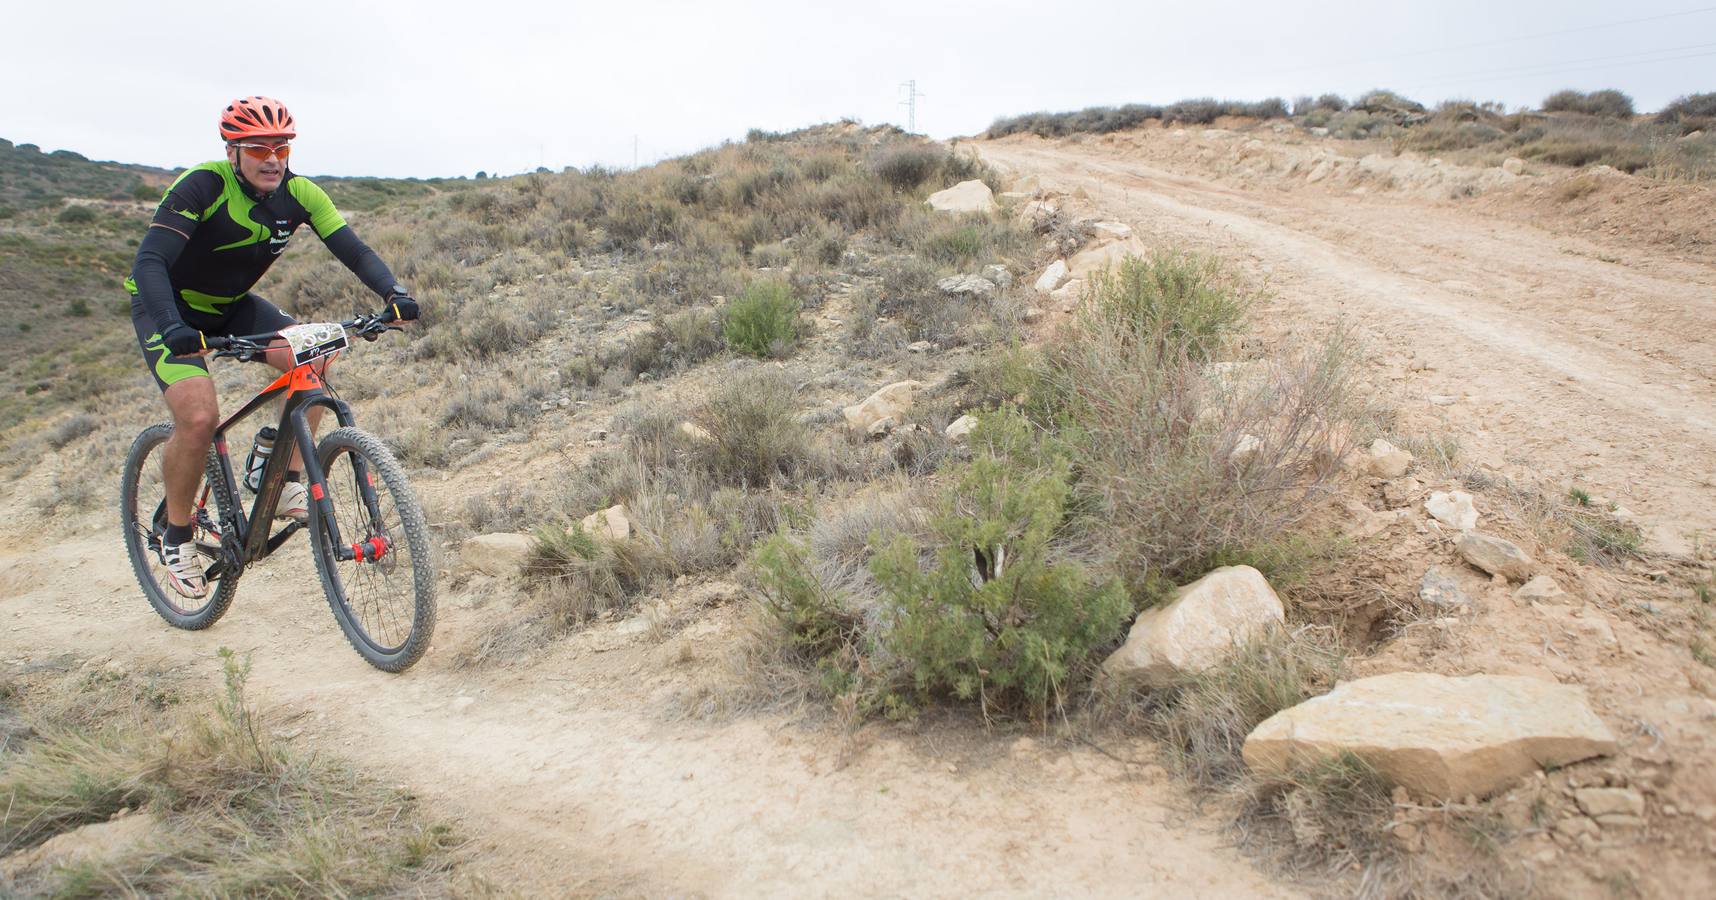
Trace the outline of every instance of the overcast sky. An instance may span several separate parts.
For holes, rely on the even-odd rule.
[[[1684,93],[1716,91],[1716,8],[1690,0],[1446,0],[1386,3],[1348,0],[1291,5],[1260,0],[1206,0],[1198,3],[887,0],[821,4],[814,0],[550,2],[532,0],[215,2],[31,2],[10,4],[0,65],[0,137],[105,158],[174,168],[218,157],[217,114],[232,97],[257,93],[284,100],[300,124],[292,166],[305,174],[419,176],[518,172],[545,166],[631,165],[635,147],[643,164],[742,136],[752,126],[778,131],[842,117],[905,124],[902,81],[918,80],[918,129],[938,137],[978,132],[998,115],[1205,96],[1251,99],[1388,87],[1427,102],[1456,96],[1531,106],[1559,88],[1620,88],[1650,111]]]

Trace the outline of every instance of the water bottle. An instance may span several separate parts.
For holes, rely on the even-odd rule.
[[[263,473],[277,436],[276,430],[270,426],[263,426],[258,432],[246,461],[244,483],[245,487],[252,493],[257,493],[260,489]]]

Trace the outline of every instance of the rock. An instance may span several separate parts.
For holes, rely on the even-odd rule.
[[[1017,218],[1023,223],[1037,230],[1045,230],[1051,226],[1060,209],[1058,202],[1051,200],[1036,200],[1027,203],[1022,207]]]
[[[1568,596],[1553,578],[1547,575],[1540,575],[1532,578],[1514,592],[1514,598],[1521,602],[1528,603],[1536,601],[1544,601],[1564,599]]]
[[[1405,506],[1409,504],[1418,496],[1422,489],[1422,484],[1415,478],[1409,476],[1388,481],[1383,488],[1383,494],[1385,501],[1389,507],[1394,508]]]
[[[944,432],[945,437],[956,443],[963,441],[974,431],[979,421],[971,415],[962,415],[947,426]]]
[[[1069,272],[1075,277],[1082,278],[1098,271],[1115,268],[1128,256],[1147,256],[1147,250],[1137,240],[1124,240],[1104,243],[1076,254],[1068,262]]]
[[[937,287],[945,293],[956,295],[969,295],[977,297],[986,297],[994,293],[996,287],[995,283],[985,278],[975,275],[958,275],[940,279],[937,283]]]
[[[1242,434],[1236,443],[1234,449],[1229,456],[1229,464],[1242,468],[1256,458],[1258,452],[1262,447],[1262,440],[1250,434]]]
[[[1554,827],[1557,832],[1571,838],[1577,839],[1584,836],[1597,837],[1600,833],[1600,827],[1592,820],[1583,816],[1573,816],[1558,820]]]
[[[1533,607],[1560,633],[1551,633],[1551,639],[1557,641],[1569,636],[1576,644],[1588,646],[1613,647],[1619,643],[1606,618],[1593,610],[1580,610],[1565,606],[1537,606]]]
[[[869,434],[874,426],[883,419],[892,418],[899,421],[912,406],[917,391],[924,387],[923,383],[916,381],[902,381],[881,388],[861,403],[845,407],[841,413],[853,431]]]
[[[1515,544],[1504,539],[1474,531],[1463,532],[1455,548],[1465,561],[1492,575],[1500,575],[1510,580],[1523,582],[1531,576],[1534,563],[1530,556]]]
[[[1099,240],[1125,240],[1134,236],[1131,226],[1118,222],[1105,221],[1092,223],[1090,227],[1095,237]]]
[[[0,860],[0,879],[11,880],[30,870],[52,865],[68,865],[80,862],[95,862],[117,858],[150,836],[160,823],[151,813],[137,813],[115,817],[109,821],[88,824],[53,836],[38,846],[13,853]]]
[[[871,423],[866,430],[866,437],[880,437],[891,433],[899,424],[897,417],[890,415],[877,420]]]
[[[996,206],[991,189],[980,180],[969,180],[942,191],[931,194],[926,202],[931,208],[941,212],[954,213],[989,213],[995,210]]]
[[[1449,575],[1433,567],[1426,571],[1421,580],[1418,590],[1419,599],[1428,606],[1437,610],[1453,610],[1468,606],[1470,602],[1456,580]]]
[[[1069,277],[1068,264],[1063,260],[1057,260],[1048,266],[1035,282],[1034,287],[1038,292],[1050,293],[1066,283]]]
[[[680,423],[677,430],[684,436],[694,442],[701,443],[713,441],[713,435],[706,429],[692,422],[686,421]]]
[[[1620,814],[1596,816],[1597,823],[1605,828],[1623,828],[1627,827],[1640,828],[1646,826],[1646,820],[1640,816]]]
[[[1018,178],[1010,184],[1010,190],[1017,193],[1032,194],[1039,193],[1042,189],[1040,178],[1034,174]]]
[[[935,349],[935,344],[926,340],[923,340],[910,343],[906,346],[906,350],[911,353],[928,353]]]
[[[1386,440],[1378,438],[1370,446],[1362,457],[1364,471],[1378,477],[1390,479],[1402,477],[1413,462],[1413,456],[1410,452],[1396,447]]]
[[[1577,789],[1574,794],[1576,803],[1582,811],[1601,822],[1603,817],[1612,815],[1643,816],[1645,809],[1645,800],[1641,793],[1633,789],[1612,787],[1589,787]]]
[[[1538,769],[1614,753],[1618,745],[1613,735],[1588,706],[1583,688],[1525,677],[1481,675],[1453,678],[1427,673],[1401,672],[1358,679],[1270,717],[1253,730],[1243,745],[1243,759],[1255,772],[1280,776],[1302,765],[1329,760],[1350,752],[1368,763],[1387,779],[1418,794],[1443,799],[1490,795]]]
[[[1434,518],[1444,524],[1462,531],[1468,531],[1475,527],[1479,517],[1471,495],[1463,491],[1442,492],[1436,490],[1424,503],[1425,510]]]
[[[998,264],[985,265],[981,274],[985,278],[1002,287],[1010,286],[1013,280],[1012,275],[1005,266]]]
[[[1082,294],[1086,282],[1082,279],[1070,279],[1050,294],[1051,299],[1060,305],[1064,311],[1071,311],[1076,305]]]
[[[1510,175],[1522,175],[1525,165],[1522,159],[1515,157],[1509,157],[1502,163],[1501,168]]]
[[[1237,647],[1285,621],[1282,603],[1260,572],[1246,565],[1217,568],[1194,582],[1179,588],[1170,602],[1140,614],[1131,627],[1125,644],[1102,664],[1106,674],[1145,685],[1165,685],[1220,663]]]
[[[534,540],[528,535],[516,533],[491,533],[468,538],[461,546],[461,558],[465,565],[481,573],[498,577],[506,577],[516,573],[528,554]]]
[[[1025,308],[1020,314],[1020,320],[1026,324],[1033,324],[1041,320],[1044,314],[1043,310],[1034,306]]]
[[[584,531],[596,536],[616,541],[631,537],[632,527],[625,505],[616,505],[593,513],[581,520],[580,524]]]

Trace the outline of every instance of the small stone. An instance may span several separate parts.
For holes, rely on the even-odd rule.
[[[933,350],[935,346],[932,342],[925,340],[920,340],[907,345],[906,350],[911,353],[927,353]]]
[[[1403,478],[1394,479],[1384,484],[1383,493],[1385,501],[1389,507],[1394,508],[1405,506],[1409,504],[1418,496],[1422,489],[1422,485],[1418,479],[1408,476]]]
[[[881,388],[861,403],[845,407],[841,412],[852,431],[872,435],[892,429],[892,424],[885,426],[881,432],[876,431],[882,420],[891,419],[896,423],[911,409],[917,392],[924,387],[923,383],[915,381],[902,381]]]
[[[955,213],[986,213],[994,211],[997,207],[991,189],[981,180],[967,180],[945,190],[934,193],[924,202],[938,212]]]
[[[1639,816],[1620,814],[1597,816],[1596,822],[1604,828],[1615,827],[1642,827],[1646,826],[1646,820]]]
[[[1614,815],[1642,816],[1645,809],[1645,802],[1641,793],[1630,788],[1608,787],[1589,787],[1575,790],[1575,801],[1586,814],[1595,817]]]
[[[1410,452],[1396,447],[1387,441],[1379,438],[1375,440],[1368,449],[1365,461],[1366,469],[1370,474],[1383,478],[1397,478],[1404,475],[1414,459]]]
[[[973,275],[957,275],[941,279],[937,283],[937,288],[946,293],[956,295],[969,295],[977,297],[986,297],[994,293],[996,289],[995,283],[987,279]]]
[[[1022,312],[1020,317],[1023,322],[1027,324],[1033,324],[1041,320],[1044,314],[1040,308],[1034,306],[1025,308]]]
[[[1450,395],[1445,395],[1433,394],[1428,397],[1429,402],[1437,406],[1447,406],[1452,405],[1457,402],[1457,398]]]
[[[585,532],[614,541],[623,540],[631,536],[632,526],[626,508],[622,503],[593,513],[581,520],[580,525]]]
[[[1503,162],[1501,168],[1510,175],[1521,175],[1524,170],[1525,164],[1522,159],[1515,157],[1508,157]]]
[[[1469,599],[1464,593],[1455,579],[1438,569],[1432,567],[1422,576],[1418,592],[1419,597],[1427,606],[1437,610],[1451,610],[1463,608],[1469,605]]]
[[[684,421],[678,427],[679,432],[685,437],[694,442],[701,443],[713,441],[713,435],[706,429],[692,422]]]
[[[466,566],[484,574],[499,577],[505,577],[516,573],[528,554],[534,542],[529,535],[514,533],[492,533],[472,537],[462,543],[460,556]]]
[[[1467,531],[1475,527],[1479,517],[1471,495],[1463,491],[1442,492],[1436,490],[1424,503],[1425,510],[1435,519],[1461,531]]]
[[[974,431],[978,424],[978,420],[970,415],[962,415],[947,426],[943,434],[952,442],[958,443],[964,440]]]
[[[982,276],[1002,287],[1010,286],[1013,282],[1012,275],[1005,266],[998,264],[985,265],[982,271]]]
[[[1563,599],[1568,596],[1551,576],[1545,575],[1540,575],[1532,578],[1515,591],[1513,595],[1516,600],[1525,603],[1537,601],[1549,601]]]
[[[1133,237],[1133,229],[1124,223],[1109,221],[1091,223],[1090,228],[1093,235],[1099,240],[1125,240]]]
[[[1462,534],[1456,545],[1456,549],[1462,558],[1476,567],[1492,575],[1522,582],[1530,577],[1534,564],[1532,558],[1516,545],[1504,539],[1474,531],[1467,531]]]
[[[1596,836],[1600,834],[1600,828],[1596,822],[1589,818],[1582,816],[1573,816],[1558,820],[1554,826],[1556,833],[1575,839],[1586,836]]]
[[[1108,675],[1142,684],[1163,685],[1215,666],[1242,645],[1284,621],[1284,607],[1262,574],[1250,566],[1219,567],[1192,583],[1179,588],[1169,603],[1141,612],[1131,627],[1124,645],[1107,658],[1102,667]]]
[[[1058,259],[1047,267],[1034,284],[1035,289],[1042,293],[1050,293],[1063,285],[1070,278],[1067,263],[1063,260]]]

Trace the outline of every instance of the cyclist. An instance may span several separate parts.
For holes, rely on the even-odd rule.
[[[206,596],[207,587],[192,539],[195,494],[219,417],[216,394],[205,359],[207,335],[264,334],[295,324],[292,317],[250,290],[284,249],[295,230],[306,222],[336,257],[385,302],[388,321],[417,319],[419,306],[384,263],[345,223],[324,190],[289,170],[287,162],[296,132],[294,118],[279,100],[252,95],[232,101],[222,112],[218,129],[226,148],[225,159],[196,166],[182,173],[165,194],[139,246],[126,287],[131,296],[131,317],[142,352],[171,412],[175,430],[162,450],[167,512],[162,558],[173,590],[190,599]],[[305,521],[308,511],[299,451],[295,446],[275,516]],[[280,341],[268,362],[285,372],[292,367],[291,353]],[[313,428],[322,410],[309,411]]]

